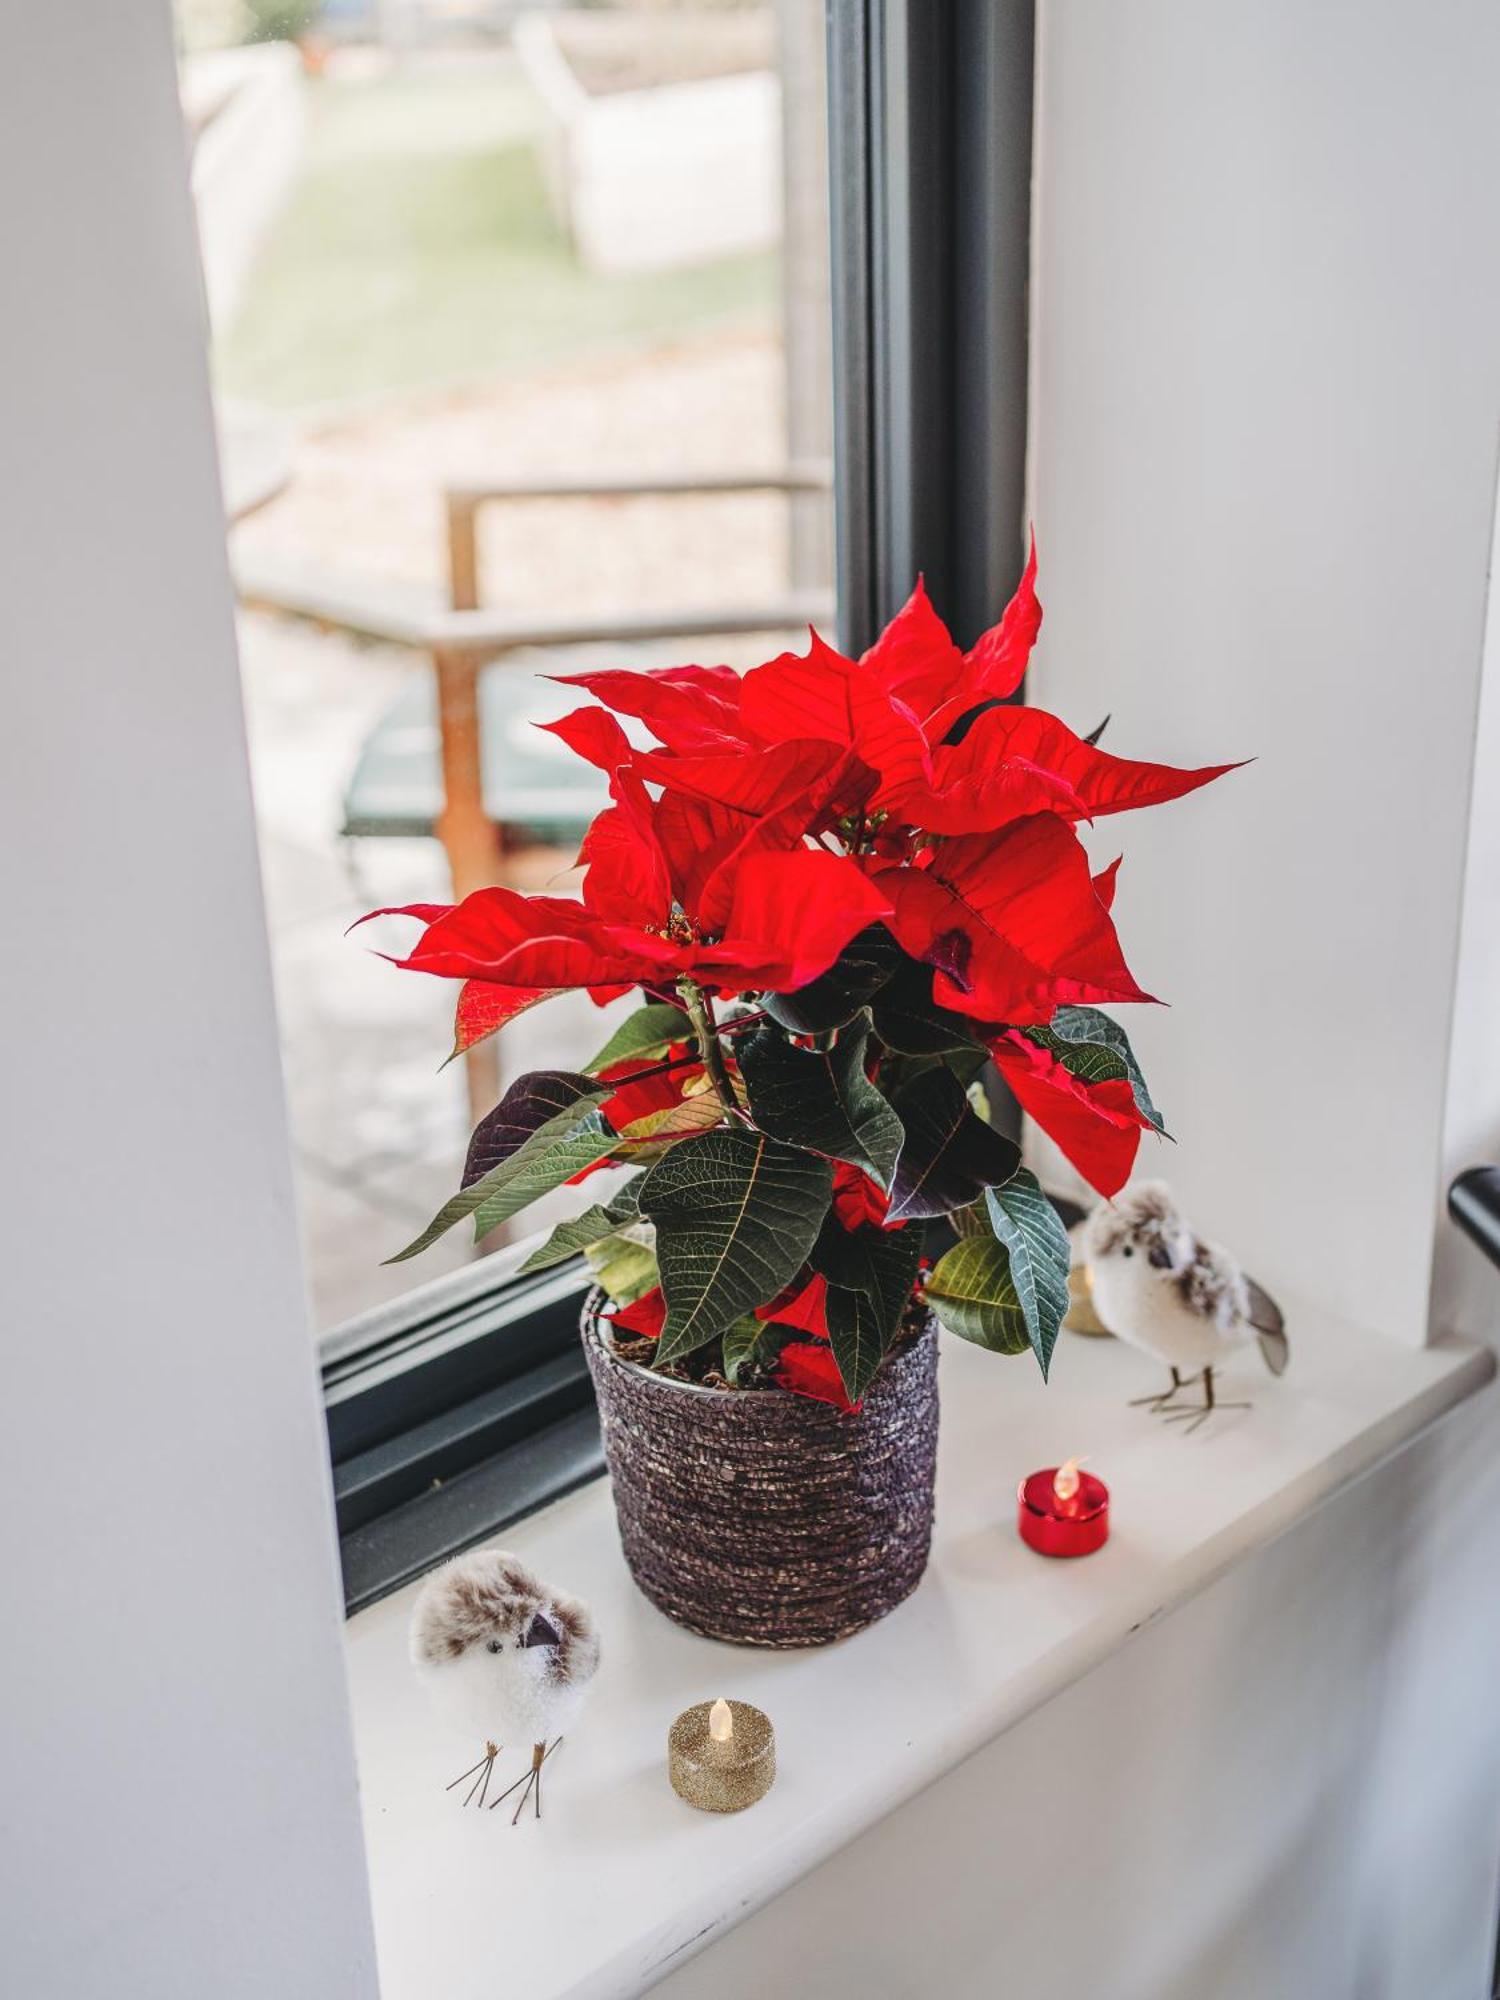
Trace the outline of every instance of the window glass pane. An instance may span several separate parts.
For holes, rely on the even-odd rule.
[[[828,615],[833,539],[827,490],[630,495],[632,483],[826,469],[831,451],[823,0],[679,5],[633,0],[568,9],[461,0],[179,0],[182,82],[210,312],[233,560],[243,593],[242,654],[268,907],[316,1321],[324,1330],[474,1255],[457,1230],[418,1262],[381,1268],[456,1186],[471,1115],[465,1063],[445,1068],[455,987],[388,967],[345,927],[373,906],[450,899],[453,877],[556,891],[574,886],[577,837],[601,796],[587,770],[534,725],[577,704],[541,674],[708,659],[747,665],[795,637],[796,613]],[[522,621],[592,621],[589,640],[521,648],[485,666],[478,682],[478,746],[464,730],[462,673],[446,687],[451,762],[445,788],[431,622],[447,606],[472,603]],[[474,1082],[481,1106],[523,1068],[577,1066],[604,1039],[609,1019],[573,995],[512,1023]],[[478,510],[474,575],[444,503],[449,488],[530,481],[616,482],[619,495],[488,502]],[[651,619],[703,609],[705,630],[692,638],[651,636]],[[714,632],[714,613],[764,614],[763,634]],[[517,1221],[528,1234],[554,1217],[566,1194]]]

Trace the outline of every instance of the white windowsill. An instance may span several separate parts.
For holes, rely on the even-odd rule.
[[[877,1626],[834,1649],[779,1655],[715,1645],[679,1631],[635,1593],[619,1553],[608,1486],[599,1481],[502,1536],[544,1575],[592,1602],[603,1632],[604,1662],[584,1720],[549,1765],[542,1822],[462,1810],[443,1784],[473,1758],[432,1716],[405,1660],[410,1588],[350,1621],[349,1658],[384,2000],[634,1995],[1119,1647],[1142,1625],[1187,1597],[1484,1384],[1495,1370],[1491,1352],[1451,1343],[1413,1352],[1286,1301],[1294,1360],[1286,1378],[1273,1383],[1251,1354],[1225,1387],[1256,1402],[1187,1438],[1126,1403],[1157,1385],[1152,1364],[1114,1342],[1063,1336],[1048,1389],[1029,1358],[1003,1360],[944,1337],[937,1530],[931,1567],[915,1596]],[[776,1724],[779,1774],[770,1795],[745,1813],[722,1818],[693,1811],[670,1792],[664,1768],[667,1726],[684,1706],[722,1693],[758,1703]],[[1113,1532],[1106,1549],[1078,1563],[1047,1561],[1018,1543],[1014,1521],[1017,1478],[1079,1452],[1111,1488]],[[513,1745],[502,1760],[506,1783],[526,1766],[526,1749]]]

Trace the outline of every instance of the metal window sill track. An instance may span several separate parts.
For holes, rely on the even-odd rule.
[[[324,1382],[347,1609],[356,1612],[419,1576],[438,1562],[571,1491],[603,1469],[596,1411],[576,1327],[587,1275],[571,1266],[531,1279],[518,1279],[512,1267],[527,1254],[525,1245],[477,1264],[351,1326],[325,1358]]]
[[[1229,1378],[1255,1405],[1184,1438],[1127,1402],[1154,1386],[1149,1362],[1114,1342],[1065,1336],[1047,1389],[1032,1368],[944,1339],[937,1531],[930,1570],[915,1595],[876,1627],[831,1650],[781,1655],[718,1646],[676,1629],[634,1591],[619,1552],[608,1487],[597,1479],[494,1537],[595,1607],[605,1656],[587,1714],[551,1765],[546,1818],[511,1829],[507,1815],[461,1811],[442,1787],[470,1758],[430,1713],[406,1661],[411,1584],[350,1619],[348,1650],[384,2000],[636,1995],[1130,1640],[1131,1635],[1277,1536],[1331,1494],[1367,1472],[1492,1378],[1490,1351],[1453,1342],[1409,1350],[1288,1300],[1294,1359],[1286,1378],[1272,1382],[1249,1356]],[[771,1793],[747,1812],[722,1818],[695,1812],[670,1792],[664,1767],[667,1726],[683,1707],[722,1693],[757,1703],[776,1723],[779,1772]],[[1013,1522],[1018,1477],[1079,1452],[1112,1489],[1112,1539],[1098,1554],[1076,1563],[1047,1562],[1018,1543]]]

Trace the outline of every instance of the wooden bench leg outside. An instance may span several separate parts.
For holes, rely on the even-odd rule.
[[[444,800],[436,831],[446,854],[455,898],[460,899],[478,889],[494,885],[501,871],[496,831],[484,808],[478,697],[479,663],[465,653],[439,650],[432,655],[437,687]],[[499,1096],[500,1065],[496,1040],[492,1038],[469,1051],[465,1059],[471,1123],[476,1123],[493,1107]]]

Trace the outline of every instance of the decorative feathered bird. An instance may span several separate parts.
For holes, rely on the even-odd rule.
[[[1170,1365],[1172,1385],[1157,1396],[1136,1399],[1194,1430],[1217,1409],[1249,1406],[1215,1399],[1214,1372],[1236,1349],[1255,1340],[1273,1376],[1284,1373],[1290,1353],[1280,1310],[1226,1250],[1197,1236],[1178,1210],[1169,1189],[1161,1182],[1144,1182],[1096,1209],[1084,1227],[1083,1249],[1088,1262],[1092,1303],[1104,1325],[1121,1339]],[[1203,1402],[1168,1410],[1165,1406],[1195,1379],[1202,1379]]]
[[[541,1767],[580,1712],[601,1653],[594,1617],[582,1602],[541,1582],[516,1556],[492,1548],[459,1556],[429,1576],[415,1600],[410,1631],[411,1659],[441,1715],[459,1729],[484,1741],[484,1756],[446,1789],[473,1780],[462,1802],[484,1806],[497,1755],[507,1741],[533,1744],[531,1768],[491,1804],[491,1809],[524,1784],[512,1821],[515,1825],[529,1797],[541,1817]]]

